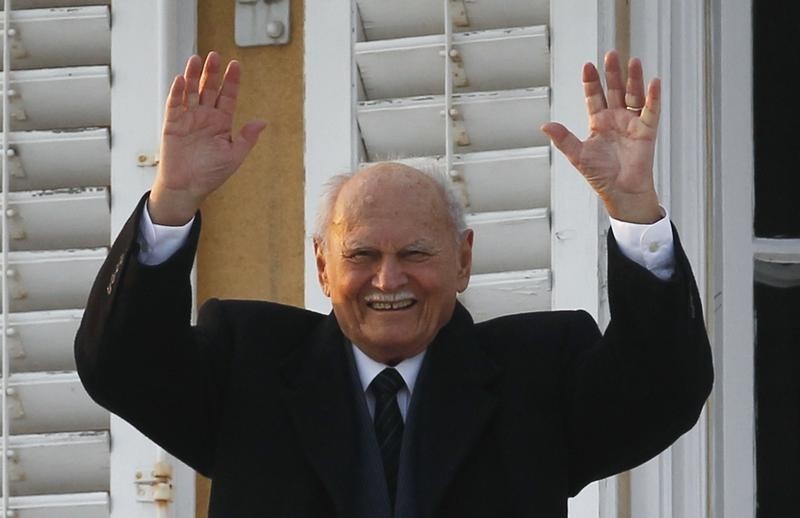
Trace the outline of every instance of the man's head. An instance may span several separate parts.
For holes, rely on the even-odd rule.
[[[472,231],[466,229],[457,199],[446,184],[432,175],[399,163],[380,163],[348,175],[338,176],[331,181],[327,200],[323,200],[320,224],[315,237],[315,249],[319,280],[325,295],[331,298],[335,315],[345,335],[375,360],[391,364],[412,356],[424,350],[450,318],[455,306],[456,294],[467,288],[471,266]]]

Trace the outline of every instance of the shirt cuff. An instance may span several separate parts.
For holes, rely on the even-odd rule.
[[[673,236],[669,218],[666,210],[661,206],[662,219],[652,224],[638,224],[621,221],[610,217],[610,224],[619,248],[625,256],[648,270],[662,280],[667,280],[671,278],[674,272],[675,265]]]
[[[153,266],[163,263],[185,244],[194,221],[194,216],[187,224],[180,226],[170,226],[153,224],[146,203],[140,217],[139,233],[137,239],[139,246],[138,261],[143,264]]]

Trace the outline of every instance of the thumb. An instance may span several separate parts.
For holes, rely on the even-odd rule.
[[[244,158],[255,145],[257,142],[261,133],[266,126],[266,121],[260,120],[255,120],[247,123],[242,127],[238,135],[233,142],[233,147],[242,161]]]
[[[583,144],[577,137],[564,126],[558,123],[550,122],[540,126],[541,131],[547,135],[553,143],[557,149],[559,149],[574,166],[578,164]]]

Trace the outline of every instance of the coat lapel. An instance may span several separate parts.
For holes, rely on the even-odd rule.
[[[349,378],[346,360],[345,340],[332,313],[325,320],[318,331],[312,334],[305,348],[289,359],[282,367],[284,386],[282,393],[301,445],[309,462],[314,468],[334,502],[339,517],[353,517],[355,488],[352,474],[357,470],[357,443],[355,416],[355,399],[352,382]]]
[[[478,348],[471,317],[463,307],[458,305],[451,321],[444,327],[428,350],[415,391],[416,405],[417,481],[420,516],[426,518],[434,516],[436,508],[459,467],[485,428],[496,407],[496,400],[491,387],[499,372],[497,366]],[[356,401],[352,381],[348,376],[345,340],[332,313],[311,337],[305,347],[287,361],[282,367],[284,386],[282,394],[308,461],[314,468],[334,501],[338,517],[355,517],[355,492],[362,488],[356,487],[353,474],[357,472],[358,452],[356,421]]]
[[[492,384],[499,373],[499,368],[478,348],[472,320],[468,312],[459,304],[450,323],[442,329],[434,342],[429,348],[415,395],[419,395],[416,429],[416,439],[418,443],[418,495],[420,515],[425,518],[432,517],[447,488],[468,452],[473,448],[496,408],[496,397],[492,391]]]

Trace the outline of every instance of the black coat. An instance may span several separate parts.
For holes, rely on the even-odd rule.
[[[476,324],[461,305],[428,349],[415,393],[418,400],[415,453],[419,517],[566,517],[566,499],[592,481],[638,465],[659,453],[693,426],[710,391],[713,374],[700,303],[688,263],[676,238],[676,275],[663,282],[621,254],[612,236],[609,240],[609,291],[612,321],[603,337],[587,312],[548,312],[514,315]],[[140,206],[119,235],[94,285],[76,341],[76,357],[80,376],[93,399],[128,421],[175,456],[213,480],[210,517],[352,517],[354,511],[356,442],[354,436],[357,395],[347,371],[347,346],[335,317],[268,302],[210,300],[199,312],[197,327],[190,326],[191,296],[189,276],[199,232],[199,217],[187,244],[164,264],[152,268],[138,263],[136,239]]]

